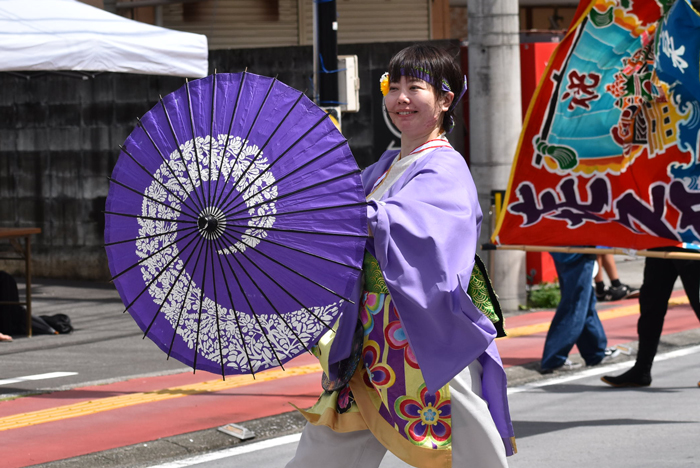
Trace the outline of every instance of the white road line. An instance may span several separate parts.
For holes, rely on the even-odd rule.
[[[531,383],[508,389],[508,395],[510,395],[546,386],[562,384],[568,382],[593,376],[615,372],[627,368],[632,367],[635,361],[630,361],[598,367],[596,367],[572,374]],[[654,361],[657,362],[688,355],[700,352],[700,345],[677,350],[662,354],[656,356]]]
[[[150,468],[183,468],[220,459],[239,455],[265,449],[298,442],[302,433],[298,433],[264,441],[211,453],[197,456],[182,460],[149,467]]]
[[[49,379],[68,376],[77,375],[77,372],[52,372],[50,373],[40,374],[0,380],[0,385],[5,385],[22,382],[29,381]]]
[[[298,442],[302,434],[298,433],[290,435],[211,453],[159,465],[154,465],[148,468],[185,468],[195,465],[265,449]],[[535,389],[546,386],[564,383],[588,377],[617,371],[633,365],[635,361],[630,361],[621,363],[598,367],[582,371],[574,374],[545,380],[508,389],[509,395]],[[665,353],[655,357],[655,362],[684,356],[700,352],[700,345]]]

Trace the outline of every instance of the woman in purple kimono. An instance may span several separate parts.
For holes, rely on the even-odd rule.
[[[381,82],[387,111],[401,134],[401,151],[388,151],[362,174],[368,204],[369,234],[358,312],[347,307],[333,332],[324,336],[314,350],[324,368],[323,385],[325,390],[314,407],[302,412],[309,422],[304,430],[295,456],[287,468],[341,467],[378,468],[387,450],[412,466],[430,468],[469,467],[488,468],[507,467],[506,457],[516,452],[506,393],[506,379],[495,343],[497,302],[476,252],[482,216],[473,180],[463,157],[454,150],[444,135],[454,127],[453,110],[466,89],[466,82],[450,55],[429,45],[414,45],[394,55]]]

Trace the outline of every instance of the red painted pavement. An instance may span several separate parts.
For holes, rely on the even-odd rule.
[[[303,407],[311,406],[321,391],[319,374],[309,374],[253,384],[219,392],[194,395],[153,403],[147,403],[64,420],[0,432],[0,459],[3,468],[18,468],[154,440],[175,435],[268,416],[290,411],[289,401]],[[186,373],[167,376],[135,379],[107,385],[79,388],[73,390],[17,399],[0,403],[0,418],[12,415],[78,403],[84,401],[134,393],[158,390],[216,379],[215,375],[202,372],[196,374]],[[498,347],[506,367],[540,360],[546,332],[533,335],[498,340]],[[638,314],[603,321],[610,346],[636,340],[636,325]],[[664,334],[696,328],[700,325],[690,306],[677,306],[670,309],[665,322]],[[507,318],[507,329],[550,321],[554,311],[540,311]],[[316,362],[312,356],[305,355],[293,361],[288,367]],[[614,307],[635,304],[636,300],[615,302]],[[602,303],[598,310],[604,310]]]
[[[546,335],[546,331],[537,334],[497,340],[497,344],[503,363],[504,367],[508,367],[527,364],[541,359]],[[634,314],[618,318],[603,320],[603,324],[608,340],[608,346],[613,346],[638,340],[636,329],[639,314]],[[668,334],[700,327],[700,323],[689,304],[669,307],[664,324],[663,334]],[[554,315],[554,310],[545,310],[506,318],[506,331],[513,328],[549,322]],[[638,299],[629,299],[610,303],[599,303],[597,307],[599,313],[609,309],[619,308],[638,304]],[[684,291],[674,291],[672,298],[676,299],[685,297]],[[579,353],[575,345],[572,354]]]

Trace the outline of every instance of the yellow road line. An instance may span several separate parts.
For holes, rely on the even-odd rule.
[[[0,418],[0,431],[13,429],[103,412],[140,404],[162,401],[192,395],[213,392],[240,387],[262,382],[321,372],[320,364],[305,365],[284,370],[278,369],[266,371],[257,374],[255,380],[249,375],[230,377],[224,381],[220,379],[150,392],[143,392],[94,400]],[[498,340],[501,340],[545,332],[549,329],[549,321],[536,324],[508,329],[508,336]],[[640,313],[638,304],[601,311],[598,315],[602,321]],[[675,306],[689,303],[687,297],[683,296],[669,300],[669,306]]]
[[[279,369],[261,372],[257,375],[255,380],[248,375],[229,377],[224,381],[220,379],[150,392],[141,392],[127,395],[103,398],[84,402],[10,416],[0,419],[0,431],[24,427],[112,410],[140,404],[155,402],[192,395],[218,391],[245,386],[257,383],[313,373],[322,372],[319,364],[305,365],[284,370]]]
[[[543,322],[535,324],[520,327],[510,328],[506,328],[506,332],[508,336],[501,338],[497,340],[504,340],[512,338],[531,335],[546,332],[549,328],[550,322]],[[631,315],[639,314],[639,305],[638,304],[609,309],[597,312],[601,321],[618,318]],[[689,304],[687,296],[682,296],[669,300],[669,307],[681,305]]]

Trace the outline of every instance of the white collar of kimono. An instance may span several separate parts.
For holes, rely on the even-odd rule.
[[[411,164],[436,148],[445,147],[451,147],[443,132],[438,138],[428,141],[414,150],[405,157],[396,156],[389,168],[378,178],[366,200],[379,200],[403,174],[408,169]]]
[[[437,147],[451,146],[448,141],[446,137],[446,133],[442,132],[437,138],[430,140],[423,144],[419,146],[412,151],[407,156],[399,155],[398,159],[401,160],[405,158],[416,154],[421,153],[429,149],[439,148]]]

